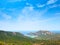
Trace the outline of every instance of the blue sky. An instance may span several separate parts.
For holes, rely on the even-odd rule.
[[[0,30],[14,31],[31,31],[44,30],[60,30],[60,1],[58,0],[1,0],[0,3]]]

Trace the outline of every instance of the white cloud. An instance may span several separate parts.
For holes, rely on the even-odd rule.
[[[55,3],[57,0],[49,0],[47,3],[47,5]]]
[[[1,10],[0,12],[0,16],[5,20],[9,20],[13,17],[5,13]]]
[[[39,11],[36,11],[32,8],[32,10],[31,10],[31,7],[25,7],[19,15],[14,23],[14,21],[10,21],[8,20],[8,21],[2,21],[0,22],[0,29],[4,29],[4,30],[23,30],[24,31],[24,30],[27,30],[28,31],[28,30],[39,30],[39,23],[42,18],[41,17],[47,10],[45,10],[40,12]],[[4,18],[10,19],[10,17],[8,15],[3,15]],[[6,17],[9,17],[9,18]],[[41,18],[41,19],[40,18]],[[40,20],[39,19],[40,19]]]
[[[46,19],[38,21],[40,20],[32,21],[28,20],[30,21],[24,21],[23,23],[21,19],[21,22],[16,21],[18,22],[10,21],[12,22],[6,21],[0,21],[0,28],[1,30],[14,31],[31,31],[44,30],[56,30],[60,29],[59,26],[60,26],[59,22],[58,24],[56,23],[52,23],[50,22],[58,19],[60,18],[56,17],[53,18],[47,19]]]
[[[30,7],[25,7],[19,15],[15,21],[8,20],[6,21],[7,20],[0,21],[0,29],[5,30],[9,31],[7,30],[11,31],[16,30],[14,31],[18,30],[16,31],[22,31],[20,30],[25,31],[31,31],[35,30],[33,31],[38,30],[47,30],[56,29],[60,29],[59,27],[56,27],[60,25],[58,25],[59,23],[58,21],[58,24],[54,25],[56,24],[50,22],[53,21],[57,19],[57,17],[46,19],[42,18],[42,16],[46,13],[48,9],[46,9],[40,12],[41,11],[37,11],[33,9],[31,10],[30,11]],[[3,15],[4,18],[10,19],[11,17],[5,14],[6,15]],[[7,17],[8,17],[9,18],[7,18]]]
[[[27,1],[25,0],[8,0],[8,2],[12,2],[23,1]]]
[[[7,20],[11,19],[12,17],[6,14],[3,14],[2,17]]]
[[[0,21],[0,29],[2,30],[6,30],[10,31],[15,30],[20,31],[18,30],[22,31],[20,30],[24,31],[35,30],[37,30],[38,26],[37,28],[38,24],[37,26],[38,22],[33,22],[29,21],[23,22],[15,22],[11,23],[13,22],[10,22],[6,21],[8,22],[2,21]]]
[[[18,20],[29,20],[33,21],[37,20],[42,19],[42,15],[44,15],[47,11],[49,9],[46,9],[42,11],[38,11],[34,10],[35,9],[30,10],[30,7],[25,7],[22,11],[20,15],[19,13],[20,17],[19,15]]]
[[[57,17],[60,17],[60,13],[55,13],[56,18]]]
[[[31,10],[29,11],[32,11],[34,10],[34,7],[31,5],[27,7],[24,8]]]
[[[26,4],[27,6],[32,5],[30,3],[26,2]]]
[[[51,21],[53,21],[59,18],[57,17],[58,18],[54,17],[56,18],[52,18],[44,20],[38,21],[39,20],[35,21],[32,21],[28,20],[30,21],[20,22],[15,22],[11,21],[13,22],[4,21],[0,21],[0,28],[1,30],[14,31],[31,31],[44,30],[56,30],[60,29],[59,26],[60,24],[58,23],[59,24],[55,23],[51,23]]]
[[[51,8],[60,7],[60,4],[56,5],[58,4],[55,4],[48,7]]]
[[[39,3],[37,6],[38,7],[44,7],[46,5],[44,4],[40,5]]]

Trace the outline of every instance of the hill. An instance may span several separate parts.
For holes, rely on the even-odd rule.
[[[0,31],[0,45],[60,45],[60,40],[40,40],[40,38],[39,39],[35,39],[39,37],[32,38],[28,37],[18,32],[10,32],[10,31]],[[38,34],[39,34],[39,32],[41,33],[40,31],[38,32],[38,33],[35,34],[39,36]],[[46,33],[46,34],[43,35],[46,35],[47,34],[48,35],[48,33],[47,33],[45,31],[43,33]],[[51,34],[53,34],[52,32]],[[34,33],[33,33],[34,34]],[[50,34],[49,35],[50,35]]]
[[[4,44],[7,45],[12,45],[10,44],[15,45],[29,45],[27,44],[32,45],[31,41],[32,43],[32,39],[28,37],[27,37],[22,34],[18,32],[15,32],[3,31],[0,30],[0,41],[0,45],[2,45],[1,43],[3,43],[3,44],[4,45]]]
[[[49,31],[45,31],[41,30],[36,32],[27,34],[33,36],[34,36],[35,39],[44,40],[60,40],[60,33],[56,33]]]

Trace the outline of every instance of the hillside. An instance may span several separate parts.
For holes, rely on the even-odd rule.
[[[4,31],[0,31],[0,43],[6,43],[6,45],[9,44],[9,45],[13,44],[22,45],[29,45],[27,44],[31,45],[32,44],[31,41],[32,41],[31,38],[27,37],[22,34],[18,32],[14,32]]]
[[[34,36],[35,39],[44,40],[60,40],[60,33],[56,33],[49,31],[38,31],[36,32],[27,34],[33,36]]]
[[[14,32],[6,31],[1,31],[0,29],[0,45],[60,45],[60,40],[40,40],[40,37],[39,39],[35,39],[38,37],[34,38],[31,38],[24,35],[18,32]],[[45,33],[48,35],[48,33],[44,32]],[[37,32],[36,34],[39,36]]]

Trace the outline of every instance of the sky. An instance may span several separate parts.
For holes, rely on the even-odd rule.
[[[0,30],[13,31],[31,31],[44,30],[60,30],[60,1],[58,0],[0,0]]]

